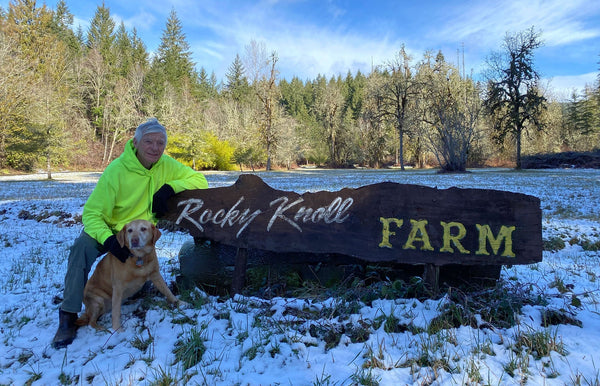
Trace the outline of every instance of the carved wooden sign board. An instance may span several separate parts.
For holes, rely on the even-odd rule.
[[[170,200],[167,219],[189,230],[191,236],[207,238],[241,248],[259,249],[281,252],[333,253],[357,257],[366,261],[411,264],[476,264],[497,265],[528,264],[542,261],[542,237],[540,199],[529,195],[493,190],[451,188],[440,189],[423,186],[383,182],[354,189],[348,188],[333,192],[325,191],[303,193],[275,190],[256,175],[242,174],[232,186],[180,192]]]

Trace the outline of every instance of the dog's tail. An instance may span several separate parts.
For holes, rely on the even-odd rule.
[[[89,317],[87,313],[83,313],[75,322],[76,325],[79,326],[84,326],[88,325],[90,321]]]

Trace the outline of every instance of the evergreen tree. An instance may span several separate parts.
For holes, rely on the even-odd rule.
[[[114,51],[115,62],[112,71],[119,77],[127,77],[134,71],[142,70],[143,72],[147,67],[148,63],[147,61],[148,55],[144,44],[137,36],[135,28],[131,34],[127,31],[123,22],[122,22],[117,29],[115,34]]]
[[[203,66],[199,74],[198,78],[199,84],[199,98],[202,100],[206,100],[211,98],[215,98],[218,94],[216,82],[216,77],[213,71],[210,77]]]
[[[281,92],[281,103],[284,107],[286,112],[299,121],[305,121],[308,115],[308,108],[305,101],[304,92],[305,87],[302,81],[297,77],[293,77],[290,83],[283,79],[279,84]]]
[[[115,35],[115,69],[119,76],[126,76],[130,71],[133,65],[134,56],[133,55],[133,43],[131,40],[123,22],[121,22]]]
[[[152,61],[150,78],[152,87],[156,97],[160,98],[168,84],[173,87],[176,92],[180,93],[187,89],[197,93],[198,79],[194,64],[191,58],[192,54],[188,43],[182,29],[181,23],[174,9],[172,9],[161,37],[161,42]]]
[[[83,63],[82,84],[88,118],[95,131],[96,137],[100,139],[104,150],[101,164],[106,165],[110,160],[110,152],[112,141],[110,108],[115,88],[122,70],[117,65],[117,56],[115,23],[110,14],[110,9],[103,4],[97,7],[94,16],[87,31],[87,51]]]
[[[242,103],[249,95],[251,90],[249,84],[242,61],[238,53],[229,67],[226,74],[226,82],[225,89],[232,99],[238,103]]]
[[[29,63],[25,58],[18,54],[19,50],[16,40],[12,38],[2,30],[0,34],[0,154],[0,168],[12,167],[18,169],[24,169],[18,164],[20,157],[15,157],[10,150],[16,139],[16,132],[26,124],[28,114],[27,112],[32,94],[33,72]]]
[[[347,88],[346,103],[347,108],[350,110],[351,114],[353,120],[358,120],[362,112],[363,107],[365,90],[366,84],[366,79],[359,70],[354,78],[350,72],[348,72],[346,77],[345,82]]]
[[[144,69],[146,69],[148,65],[148,53],[146,49],[146,46],[142,40],[138,37],[136,29],[134,28],[130,36],[133,60],[132,61],[135,65],[139,65]]]
[[[21,127],[15,132],[17,139],[14,149],[18,152],[26,153],[45,159],[49,179],[51,177],[51,167],[58,158],[63,158],[69,146],[65,141],[65,117],[69,115],[70,103],[73,89],[71,84],[69,55],[66,45],[55,32],[54,13],[45,6],[37,7],[35,0],[21,0],[11,3],[7,17],[8,22],[7,31],[18,42],[19,50],[16,54],[22,57],[31,69],[31,76],[25,84],[31,86],[32,94],[25,109],[27,114]]]
[[[59,0],[57,3],[56,8],[53,12],[52,29],[54,34],[62,41],[66,44],[70,51],[74,53],[80,53],[83,43],[73,31],[70,27],[73,24],[74,16],[69,10],[65,0]]]
[[[115,27],[115,23],[110,14],[110,10],[103,3],[102,6],[98,6],[89,27],[87,34],[87,45],[89,49],[94,49],[98,51],[107,65],[111,66],[115,63],[114,47],[116,36],[114,31]]]

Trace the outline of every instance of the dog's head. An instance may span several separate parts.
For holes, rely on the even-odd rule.
[[[144,255],[152,251],[157,240],[160,238],[161,234],[160,230],[155,227],[151,222],[144,220],[134,220],[124,226],[117,234],[117,240],[121,246],[127,246],[133,255],[140,256]]]

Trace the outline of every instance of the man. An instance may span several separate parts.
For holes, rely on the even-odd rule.
[[[207,188],[208,184],[204,175],[164,154],[167,141],[166,129],[154,117],[137,127],[134,137],[126,143],[124,152],[106,168],[84,206],[82,218],[84,229],[71,248],[65,280],[64,299],[59,310],[59,326],[52,343],[53,348],[62,348],[72,343],[76,335],[75,321],[82,306],[84,288],[91,268],[97,257],[109,251],[124,263],[131,254],[127,247],[120,247],[115,234],[126,224],[135,219],[146,219],[156,224],[158,218],[166,213],[168,199],[175,194],[185,190]]]

